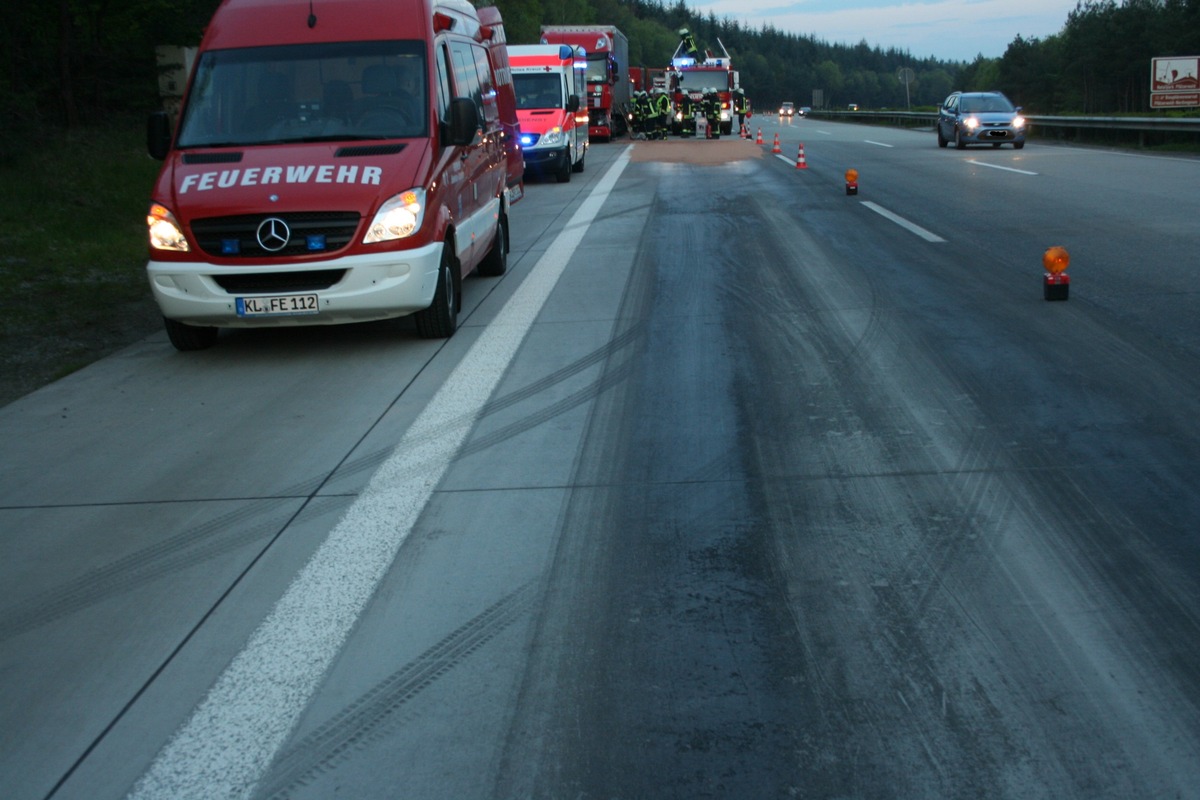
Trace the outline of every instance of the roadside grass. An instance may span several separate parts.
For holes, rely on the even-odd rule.
[[[29,393],[153,332],[161,322],[145,276],[146,247],[145,214],[151,187],[159,165],[145,153],[143,120],[124,119],[96,128],[69,132],[41,131],[36,135],[8,136],[0,158],[0,406]]]

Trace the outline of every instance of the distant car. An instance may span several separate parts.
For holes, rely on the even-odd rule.
[[[806,106],[802,106],[799,110],[799,116],[808,116],[812,111],[811,107]]]
[[[860,106],[856,103],[851,103],[846,107],[850,111],[858,111]]]
[[[783,102],[779,110],[779,116],[793,117],[795,113],[795,108],[793,103],[789,102]]]
[[[991,144],[994,148],[1008,142],[1016,149],[1021,149],[1025,146],[1026,122],[1020,113],[1021,108],[1016,106],[1001,92],[953,92],[940,107],[937,124],[937,146],[945,148],[951,140],[959,150],[970,144]]]

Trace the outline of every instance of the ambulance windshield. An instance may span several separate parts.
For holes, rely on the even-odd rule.
[[[429,112],[427,69],[423,42],[415,41],[331,43],[209,51],[203,54],[195,72],[176,145],[181,148],[249,145],[291,142],[405,138],[427,135]]]
[[[562,81],[558,73],[513,73],[513,79],[518,109],[561,109],[565,107],[562,91]]]

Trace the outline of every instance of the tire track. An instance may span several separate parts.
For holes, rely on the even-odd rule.
[[[426,689],[494,639],[530,611],[537,596],[537,583],[531,581],[503,598],[458,628],[351,703],[324,724],[286,750],[276,761],[268,773],[256,797],[273,800],[288,797],[293,790],[308,784],[352,758],[355,754],[382,738],[399,723],[398,712]]]
[[[78,612],[111,597],[119,595],[256,541],[271,540],[292,523],[292,517],[282,523],[268,519],[244,529],[238,525],[310,496],[329,480],[329,475],[306,479],[286,488],[277,496],[256,502],[169,537],[98,568],[92,569],[73,581],[43,591],[4,610],[0,617],[0,643]],[[459,455],[478,453],[519,435],[588,402],[625,379],[628,369],[607,370],[600,378],[559,401],[491,433],[466,442]],[[530,399],[579,374],[637,343],[644,334],[644,325],[638,324],[581,358],[528,385],[499,397],[484,407],[481,418]],[[348,462],[335,472],[338,477],[374,470],[393,452],[389,447]],[[352,498],[338,496],[315,500],[302,510],[321,516],[343,508]],[[467,419],[453,419],[421,440],[435,439],[451,429],[467,423]]]
[[[257,517],[269,514],[297,500],[286,496],[251,504],[179,533],[103,566],[88,571],[70,583],[41,592],[5,610],[0,617],[0,644],[19,635],[80,611],[111,597],[122,594],[193,566],[202,561],[223,555],[259,540],[274,538],[281,530],[281,523],[273,517],[245,527],[238,526]],[[313,503],[301,510],[320,516],[336,511],[349,501],[343,497],[331,497]],[[295,519],[294,513],[282,524],[284,528]]]

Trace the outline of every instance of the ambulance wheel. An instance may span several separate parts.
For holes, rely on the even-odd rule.
[[[509,250],[508,223],[506,215],[501,212],[497,225],[496,236],[491,248],[477,269],[479,275],[487,277],[497,277],[503,275],[507,268],[507,257]]]
[[[451,337],[457,328],[457,301],[456,280],[454,274],[455,259],[452,254],[451,245],[448,241],[443,246],[443,252],[437,278],[437,285],[432,302],[429,308],[416,312],[415,318],[418,334],[423,338],[431,339]]]
[[[559,183],[566,183],[570,181],[572,169],[570,162],[569,154],[563,158],[561,165],[555,174],[556,181]]]
[[[585,166],[585,161],[586,155],[583,155],[572,167],[572,171],[578,173],[583,173]]]
[[[216,343],[219,334],[217,327],[197,326],[189,325],[173,320],[164,317],[164,325],[170,341],[177,350],[185,352],[202,350],[210,348]]]

